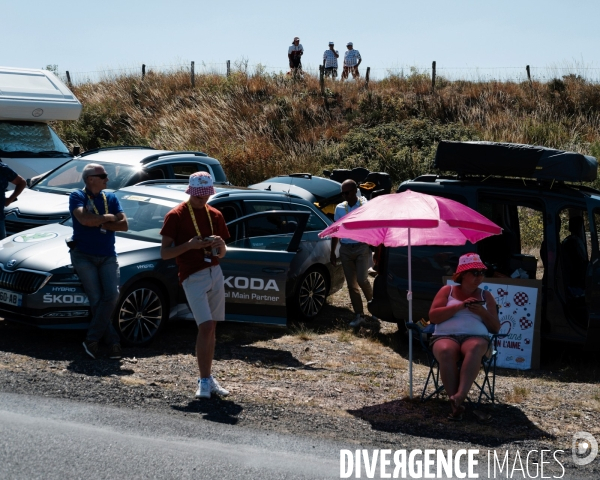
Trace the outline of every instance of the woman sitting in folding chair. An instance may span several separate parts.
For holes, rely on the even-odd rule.
[[[489,344],[489,333],[497,333],[500,328],[495,301],[490,291],[484,291],[478,287],[483,281],[486,268],[477,254],[469,253],[460,257],[453,280],[460,285],[442,287],[434,299],[429,314],[430,323],[435,324],[435,331],[430,339],[433,353],[439,364],[441,378],[451,403],[452,412],[448,418],[454,420],[460,420],[465,409],[463,403],[477,376]]]

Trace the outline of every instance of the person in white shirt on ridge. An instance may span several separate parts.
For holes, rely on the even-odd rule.
[[[303,47],[300,43],[299,37],[294,37],[292,44],[288,49],[288,56],[290,69],[290,73],[294,75],[302,72],[301,56],[302,56],[304,52]]]
[[[326,77],[329,76],[334,79],[337,78],[338,68],[338,64],[339,52],[334,49],[334,42],[329,42],[329,49],[324,52],[323,57],[324,76]]]
[[[347,50],[344,56],[344,61],[343,72],[341,78],[342,80],[347,79],[351,72],[354,79],[360,78],[360,76],[358,68],[362,60],[361,56],[358,50],[353,49],[353,43],[348,41],[347,46]]]

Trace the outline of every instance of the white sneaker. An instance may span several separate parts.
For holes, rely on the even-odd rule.
[[[216,379],[211,375],[209,379],[210,381],[210,392],[216,394],[220,396],[227,396],[229,395],[229,391],[220,386],[220,385]]]
[[[349,326],[354,328],[366,323],[366,321],[362,314],[356,314],[355,320],[349,323]]]
[[[211,379],[209,378],[201,378],[203,379],[198,379],[198,388],[195,395],[196,398],[210,398],[211,396]]]

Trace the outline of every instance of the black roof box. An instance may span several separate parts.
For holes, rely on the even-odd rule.
[[[554,180],[576,182],[590,182],[596,180],[598,165],[596,158],[573,152],[568,152],[537,146],[518,144],[486,142],[465,142],[441,141],[438,146],[435,159],[434,166],[443,171],[453,171],[459,174],[495,176],[523,177],[541,180]]]

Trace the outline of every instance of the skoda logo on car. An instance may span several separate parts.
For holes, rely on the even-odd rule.
[[[12,242],[21,243],[30,243],[43,241],[51,239],[57,237],[59,233],[51,232],[37,232],[35,233],[23,234],[15,236]]]
[[[12,268],[17,262],[17,260],[15,259],[13,259],[9,261],[6,265],[8,268]]]

